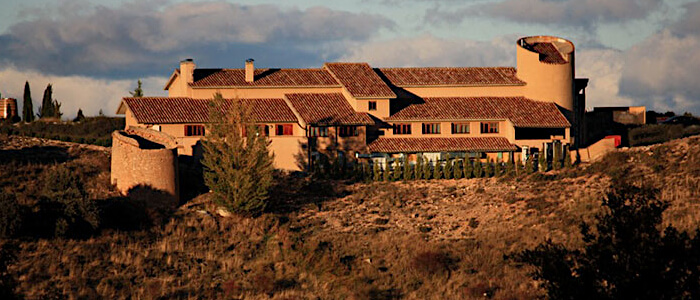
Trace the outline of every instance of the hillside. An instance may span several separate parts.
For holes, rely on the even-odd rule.
[[[700,137],[685,138],[660,145],[620,150],[605,157],[602,161],[576,169],[524,177],[359,184],[326,181],[314,182],[290,178],[283,180],[274,192],[275,210],[255,219],[221,216],[207,193],[195,198],[168,214],[141,204],[114,207],[114,201],[121,200],[109,187],[109,153],[106,148],[10,136],[0,138],[0,190],[17,194],[22,205],[32,206],[43,173],[63,165],[83,177],[90,198],[100,203],[102,221],[99,229],[86,238],[39,238],[23,236],[3,242],[15,247],[16,260],[7,269],[17,284],[15,292],[28,298],[68,297],[96,298],[339,299],[485,299],[535,299],[545,295],[539,284],[529,276],[530,269],[507,259],[507,255],[530,248],[548,239],[574,247],[581,245],[578,224],[591,219],[600,209],[601,198],[614,180],[624,179],[654,186],[660,189],[662,198],[671,203],[663,222],[688,230],[700,225]],[[139,226],[126,226],[131,221]]]

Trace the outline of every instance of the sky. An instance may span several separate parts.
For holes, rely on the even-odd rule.
[[[590,79],[587,91],[587,107],[644,105],[650,110],[700,113],[700,33],[700,2],[685,0],[372,0],[198,1],[156,0],[135,1],[101,0],[4,0],[0,14],[0,93],[5,97],[22,98],[25,80],[30,83],[35,109],[39,106],[45,86],[50,83],[66,117],[74,117],[79,107],[88,115],[96,115],[100,110],[114,116],[120,100],[136,87],[137,80],[142,79],[145,96],[165,96],[164,84],[181,59],[193,58],[198,67],[221,68],[242,68],[246,58],[255,58],[256,67],[294,68],[319,67],[327,61],[365,61],[374,67],[435,66],[515,66],[515,42],[520,36],[553,35],[568,39],[576,45],[576,77]]]

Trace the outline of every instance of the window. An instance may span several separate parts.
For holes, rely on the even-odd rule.
[[[498,123],[499,122],[482,122],[481,125],[481,133],[497,133],[499,132]]]
[[[422,126],[422,133],[425,134],[439,134],[440,132],[440,123],[423,123]]]
[[[455,134],[465,134],[470,133],[470,124],[468,123],[452,123],[452,133]]]
[[[310,127],[309,130],[309,136],[312,137],[327,137],[328,135],[328,127]]]
[[[377,109],[377,102],[375,101],[368,101],[368,110],[371,111],[376,111]]]
[[[340,127],[339,128],[339,135],[342,137],[347,137],[358,136],[359,134],[358,127],[356,126],[342,126]]]
[[[277,125],[276,126],[276,134],[277,136],[288,135],[293,135],[293,124],[279,124]]]
[[[205,129],[204,125],[185,125],[184,130],[185,128],[185,136],[204,136],[205,134]]]
[[[393,127],[393,134],[411,134],[411,124],[394,124]]]

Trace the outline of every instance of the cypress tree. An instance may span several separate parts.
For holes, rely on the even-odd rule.
[[[416,164],[414,170],[414,178],[417,180],[423,179],[423,169],[424,165],[422,155],[418,154]]]
[[[513,158],[510,158],[505,164],[505,175],[508,176],[513,176],[515,173],[515,166]]]
[[[455,160],[453,168],[453,178],[458,179],[462,179],[464,174],[463,175],[464,169],[464,160],[461,158]]]
[[[364,162],[362,163],[363,175],[363,180],[366,182],[370,181],[374,178],[372,178],[373,174],[373,170],[370,167],[368,162]]]
[[[541,172],[546,172],[547,170],[547,163],[545,155],[545,150],[544,152],[543,150],[538,153],[538,171]]]
[[[42,103],[42,105],[40,109],[41,118],[49,118],[54,117],[54,105],[52,97],[52,85],[48,84],[44,92]]]
[[[488,159],[485,165],[484,172],[484,177],[492,177],[493,175],[493,163],[492,159]]]
[[[559,143],[554,143],[553,159],[552,161],[553,169],[555,170],[559,170],[561,167],[561,144]]]
[[[475,178],[481,178],[483,174],[483,168],[482,163],[480,159],[476,159],[474,163],[473,173]]]
[[[432,161],[428,160],[426,160],[424,165],[423,172],[423,178],[427,180],[431,179],[432,173]]]
[[[500,158],[497,158],[495,163],[494,166],[494,175],[495,177],[499,177],[501,176],[503,171],[502,162]]]
[[[515,175],[518,176],[522,174],[523,174],[523,166],[522,162],[520,158],[518,158],[515,162]]]
[[[404,159],[400,159],[402,160],[397,161],[397,163],[393,168],[392,180],[394,181],[398,181],[402,179],[403,175],[403,169],[405,166],[405,164],[399,165],[399,163],[403,163],[404,161]]]
[[[34,121],[34,114],[30,88],[28,81],[25,82],[25,83],[23,99],[23,113],[22,115],[24,122],[30,122]]]
[[[446,179],[452,179],[453,176],[454,160],[452,160],[449,154],[446,157],[445,165],[443,169],[443,177]]]
[[[383,181],[387,181],[387,182],[391,180],[391,169],[392,162],[390,162],[387,160],[385,167],[383,171]]]
[[[464,163],[465,163],[464,178],[474,178],[474,174],[473,169],[474,171],[474,165],[473,161],[467,158]]]
[[[82,109],[79,108],[77,115],[75,119],[73,119],[73,122],[79,122],[84,120],[85,118],[84,114],[83,113]]]
[[[573,166],[571,156],[571,154],[568,148],[568,146],[567,145],[564,149],[563,153],[564,157],[564,168],[570,168]]]
[[[442,177],[442,166],[439,160],[436,160],[435,167],[434,165],[433,172],[433,176],[432,174],[433,179],[441,179]]]
[[[403,164],[403,180],[412,180],[413,178],[413,169],[407,158],[409,157],[405,156],[404,155]]]
[[[373,181],[381,181],[382,177],[382,171],[378,163],[376,161],[372,163],[373,167],[373,178],[372,176]]]
[[[525,167],[525,172],[526,174],[530,174],[534,173],[534,158],[531,154],[527,159]]]

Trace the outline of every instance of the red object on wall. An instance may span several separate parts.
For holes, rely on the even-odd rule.
[[[605,137],[606,139],[611,138],[609,139],[614,139],[615,146],[616,148],[620,146],[621,144],[621,136],[619,135],[610,135]]]

